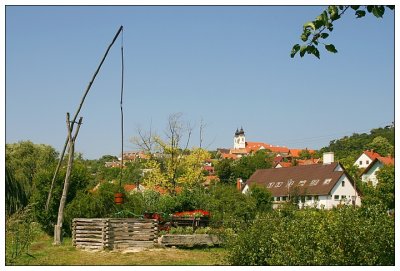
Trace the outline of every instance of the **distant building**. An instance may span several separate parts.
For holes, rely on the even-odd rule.
[[[243,128],[235,130],[233,141],[233,148],[229,149],[217,149],[218,153],[220,154],[221,158],[228,159],[238,159],[244,156],[246,156],[256,152],[260,150],[269,150],[276,155],[289,160],[293,158],[298,158],[300,153],[304,149],[290,149],[285,146],[278,146],[265,143],[261,142],[254,142],[246,141],[246,137]],[[308,150],[311,154],[316,152],[313,150]]]
[[[273,206],[276,208],[283,203],[288,201],[291,197],[296,196],[300,199],[299,206],[312,206],[319,208],[330,209],[340,204],[351,205],[349,204],[361,205],[361,199],[353,181],[340,163],[334,161],[333,152],[325,156],[324,163],[318,164],[277,168],[267,169],[259,169],[248,179],[242,193],[247,193],[251,188],[251,186],[255,184],[263,186],[269,189],[274,199]]]
[[[390,157],[378,157],[374,159],[364,171],[361,176],[362,181],[365,182],[370,183],[374,186],[378,185],[377,172],[385,165],[394,165],[394,158]]]
[[[355,162],[354,165],[358,167],[359,168],[367,168],[373,160],[379,157],[381,157],[382,156],[372,150],[367,150],[363,152]]]

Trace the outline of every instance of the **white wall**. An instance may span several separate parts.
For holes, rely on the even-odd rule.
[[[372,161],[364,152],[356,161],[354,164],[356,166],[360,168],[367,168]],[[361,161],[361,165],[360,163]]]
[[[367,172],[362,175],[362,181],[365,182],[371,182],[373,186],[376,186],[378,182],[378,180],[376,176],[376,174],[379,170],[382,165],[380,162],[375,162],[375,163]]]

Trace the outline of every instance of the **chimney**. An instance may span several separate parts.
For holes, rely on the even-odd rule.
[[[241,192],[242,191],[242,187],[243,183],[242,179],[238,178],[237,181],[237,190]]]
[[[323,153],[323,164],[330,164],[334,162],[334,152],[325,152],[327,153]]]

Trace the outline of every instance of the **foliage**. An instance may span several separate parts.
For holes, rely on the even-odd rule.
[[[378,183],[376,188],[378,193],[378,195],[384,205],[387,209],[394,209],[395,207],[395,169],[393,165],[385,165],[378,171],[377,175]]]
[[[7,165],[6,164],[5,173],[5,196],[6,198],[5,202],[6,206],[6,216],[12,215],[14,213],[28,204],[27,192],[24,188],[22,183],[18,181],[16,181],[12,173],[9,169]]]
[[[250,155],[246,156],[234,161],[233,165],[232,174],[234,179],[241,178],[246,180],[258,169],[271,168],[272,166],[273,156],[271,152],[267,150],[260,150]]]
[[[376,136],[367,146],[368,148],[373,150],[382,156],[386,156],[393,155],[394,153],[394,146],[390,144],[388,140],[385,138],[381,136]]]
[[[313,209],[308,209],[292,211],[291,216],[285,216],[277,211],[264,213],[255,219],[254,223],[245,230],[239,232],[237,237],[230,240],[228,260],[230,264],[237,265],[394,265],[394,218],[388,216],[384,210],[374,207],[363,208],[342,207],[329,211]]]
[[[261,212],[270,211],[272,210],[273,200],[272,194],[271,193],[266,187],[257,185],[255,184],[250,187],[250,198],[251,196],[254,200],[255,198],[256,207],[257,211]]]
[[[25,208],[20,209],[14,213],[6,219],[6,258],[6,264],[11,265],[15,264],[18,259],[24,254],[29,255],[29,249],[33,241],[39,233],[39,230],[36,223],[34,222],[30,206],[26,206]]]
[[[299,153],[299,158],[302,159],[311,159],[312,157],[312,155],[308,149],[304,149],[303,151],[302,149]]]
[[[302,57],[306,54],[313,54],[315,57],[320,58],[320,53],[317,47],[318,47],[320,43],[324,45],[325,49],[329,52],[333,53],[337,53],[337,50],[333,44],[327,43],[325,41],[333,30],[333,22],[341,18],[345,12],[351,8],[355,11],[356,18],[361,18],[365,16],[367,12],[372,14],[378,18],[382,18],[385,12],[385,6],[350,6],[340,6],[330,5],[313,21],[308,22],[303,25],[303,31],[300,37],[304,44],[295,44],[292,49],[291,54],[292,59],[299,51],[300,57]],[[393,10],[395,6],[386,6],[389,9]]]
[[[10,208],[23,207],[29,203],[29,198],[36,188],[34,181],[35,177],[43,171],[46,171],[54,167],[58,155],[54,148],[50,146],[42,144],[35,144],[30,141],[21,141],[17,143],[6,144],[6,181],[8,192],[11,193],[7,195],[8,200],[6,203],[13,204],[8,206],[9,211],[15,211],[15,209],[11,210]],[[14,205],[18,202],[18,206]]]
[[[210,158],[209,153],[203,149],[195,148],[191,150],[190,154],[184,154],[180,153],[178,160],[172,158],[172,156],[166,156],[162,160],[154,158],[145,162],[144,167],[146,171],[142,180],[144,185],[150,187],[161,187],[171,193],[175,193],[176,186],[187,186],[192,187],[201,183],[205,180],[204,178],[203,165],[204,161]]]
[[[215,166],[215,172],[218,177],[222,183],[229,184],[229,183],[233,184],[235,183],[235,179],[233,176],[233,160],[231,159],[222,159],[218,161]]]
[[[367,149],[369,144],[373,142],[376,137],[382,137],[386,138],[391,145],[394,146],[394,126],[387,126],[383,128],[372,129],[369,134],[365,133],[359,134],[355,133],[351,136],[346,136],[340,139],[330,141],[329,146],[325,147],[320,150],[321,153],[328,152],[335,152],[335,159],[341,161],[347,161],[349,165],[355,162],[358,157]],[[348,164],[344,166],[347,168]]]
[[[238,191],[234,186],[220,184],[210,187],[210,196],[205,209],[211,212],[211,224],[215,227],[225,227],[232,228],[235,230],[246,226],[256,215],[256,203],[255,199]]]
[[[49,234],[53,232],[57,217],[60,199],[62,193],[65,173],[65,168],[62,168],[59,173],[56,179],[48,211],[46,212],[44,207],[46,203],[52,179],[54,173],[52,169],[43,170],[36,174],[33,183],[38,188],[34,190],[30,201],[33,205],[33,214],[37,222],[42,226],[43,230]],[[89,178],[87,170],[80,159],[74,162],[71,176],[69,189],[66,201],[67,206],[76,196],[79,191],[84,191],[87,187]]]

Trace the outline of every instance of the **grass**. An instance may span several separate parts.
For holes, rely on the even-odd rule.
[[[227,265],[224,261],[226,250],[222,248],[206,248],[184,249],[164,248],[150,249],[138,252],[131,252],[127,253],[112,251],[88,251],[77,249],[73,247],[69,238],[65,239],[61,246],[56,246],[52,245],[52,238],[48,236],[43,236],[32,244],[29,250],[29,254],[21,255],[17,260],[14,265],[25,266],[29,265],[34,266],[90,266],[105,265],[109,266],[126,265],[139,265],[143,266],[164,265]]]

